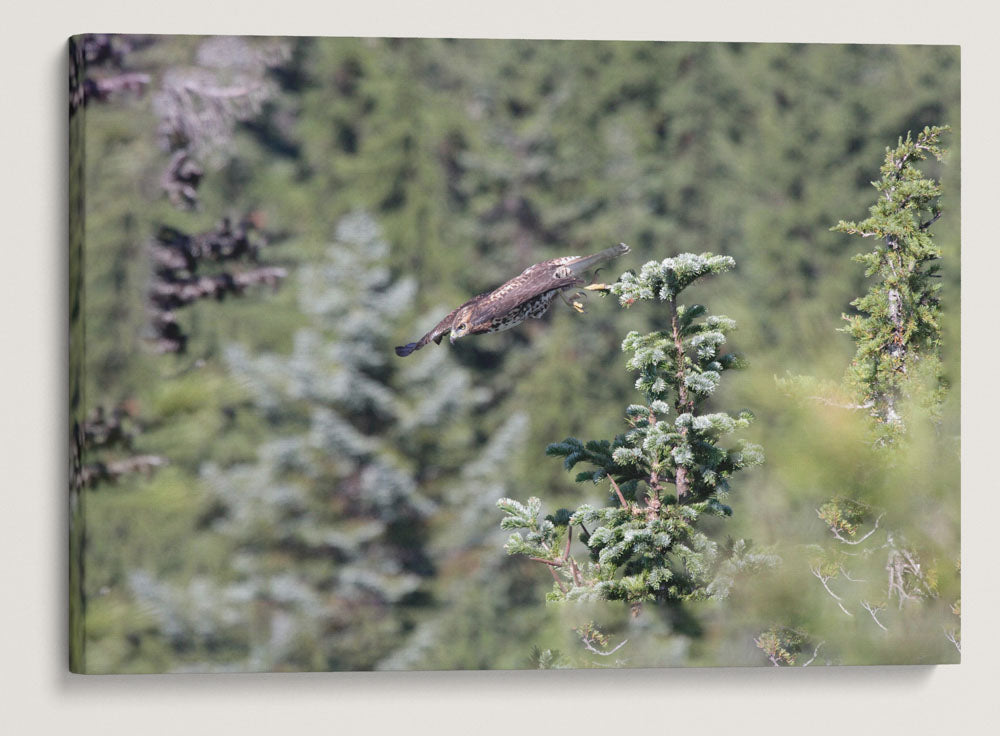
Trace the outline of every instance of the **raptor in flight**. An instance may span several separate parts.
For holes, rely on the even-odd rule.
[[[495,289],[472,298],[448,314],[435,327],[416,342],[394,348],[397,355],[406,356],[433,341],[439,345],[444,336],[450,333],[450,342],[467,335],[496,332],[515,327],[529,317],[539,318],[546,312],[555,296],[564,290],[583,283],[582,274],[589,269],[629,252],[629,247],[623,243],[592,255],[581,257],[571,256],[547,260],[528,267],[522,273]]]

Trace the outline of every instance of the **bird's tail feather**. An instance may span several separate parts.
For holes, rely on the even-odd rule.
[[[581,258],[569,265],[572,270],[573,275],[578,276],[582,273],[600,264],[614,259],[629,252],[631,248],[623,243],[619,243],[618,245],[610,247],[595,254]]]

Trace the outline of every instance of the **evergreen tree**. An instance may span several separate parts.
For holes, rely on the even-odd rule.
[[[163,633],[203,648],[213,639],[230,640],[245,657],[228,662],[230,668],[255,670],[370,669],[401,644],[416,612],[428,604],[425,579],[434,572],[425,550],[428,517],[435,505],[416,483],[416,435],[468,411],[469,396],[438,402],[444,388],[467,384],[460,371],[440,366],[405,376],[395,388],[391,362],[392,320],[414,297],[414,281],[393,279],[385,264],[389,249],[370,216],[358,212],[343,219],[324,262],[301,269],[299,304],[312,323],[296,332],[291,355],[253,355],[234,344],[225,353],[234,376],[249,390],[258,409],[279,435],[259,448],[256,462],[226,468],[207,463],[201,474],[211,498],[207,514],[211,530],[229,540],[233,551],[231,580],[221,583],[199,577],[180,587],[142,571],[131,578],[134,595],[157,609]],[[196,592],[204,600],[200,607],[188,608]]]
[[[205,666],[361,667],[479,667],[524,667],[529,646],[539,645],[537,664],[576,663],[585,642],[569,631],[597,619],[626,666],[767,662],[750,643],[770,628],[797,663],[814,662],[943,661],[956,652],[941,628],[954,632],[958,391],[948,391],[938,425],[907,420],[907,446],[890,467],[864,442],[862,412],[788,404],[769,378],[786,370],[839,375],[856,346],[830,336],[848,302],[863,291],[863,273],[843,257],[844,238],[828,226],[870,204],[871,165],[890,136],[958,115],[958,47],[833,45],[479,41],[430,39],[223,39],[114,37],[94,38],[83,78],[104,86],[71,125],[86,132],[86,269],[70,264],[86,320],[86,349],[71,356],[88,396],[74,411],[79,435],[94,407],[136,406],[142,418],[133,453],[171,461],[151,478],[138,472],[75,495],[75,521],[86,495],[88,535],[73,527],[86,604],[88,671],[157,671]],[[751,406],[769,418],[748,428],[772,460],[740,483],[729,520],[703,513],[694,527],[714,540],[719,529],[779,546],[795,563],[732,588],[727,600],[655,607],[635,620],[621,604],[537,606],[551,579],[518,558],[494,554],[505,538],[481,504],[530,490],[553,509],[579,507],[580,486],[566,485],[560,463],[538,463],[535,449],[561,436],[612,438],[621,429],[607,406],[628,406],[633,390],[628,372],[607,369],[624,333],[662,330],[662,311],[594,308],[583,318],[559,306],[543,319],[477,342],[423,351],[416,362],[369,364],[351,381],[388,390],[388,413],[371,397],[364,412],[321,399],[295,386],[348,380],[334,362],[309,358],[341,340],[337,316],[312,314],[298,293],[308,282],[292,277],[273,293],[218,306],[200,298],[175,314],[189,339],[187,355],[154,355],[148,349],[151,236],[163,222],[214,241],[222,217],[260,216],[268,231],[288,234],[275,266],[327,263],[330,235],[356,207],[372,213],[393,246],[376,266],[420,284],[400,312],[382,317],[386,349],[432,324],[449,308],[543,258],[589,252],[595,242],[626,240],[640,265],[665,241],[679,252],[711,250],[737,259],[740,288],[719,291],[717,308],[734,318],[757,369],[711,395],[720,406]],[[277,577],[267,560],[297,565],[267,534],[286,535],[288,528],[266,520],[250,538],[224,512],[242,484],[252,496],[286,485],[306,495],[316,528],[343,526],[313,502],[321,491],[275,458],[316,465],[320,451],[307,443],[318,407],[327,410],[394,462],[436,510],[416,523],[418,549],[435,563],[418,588],[370,619],[387,641],[348,663],[363,629],[343,630],[344,650],[319,649],[313,664],[304,650],[317,640],[308,587],[287,586],[251,604],[236,583]],[[908,550],[939,594],[876,611],[886,634],[859,602],[880,606],[885,592],[850,580],[886,581],[886,553],[851,557],[836,577],[809,545],[823,537],[822,553],[872,551],[887,542],[889,530],[896,548]],[[933,225],[944,294],[958,294],[957,218],[943,217]],[[957,376],[958,309],[939,314],[945,376]],[[810,560],[852,615],[845,615],[810,570]],[[84,464],[123,460],[119,448],[105,448]],[[958,166],[941,170],[944,190],[957,193]],[[147,74],[149,95],[133,95],[129,80]],[[221,278],[220,267],[203,260],[195,277]],[[229,565],[249,557],[259,565],[252,578]],[[866,400],[842,391],[834,403],[860,405]],[[194,211],[178,214],[163,186],[178,204],[199,202]],[[304,376],[291,382],[290,354],[296,356]],[[300,622],[306,631],[297,642],[284,638]]]
[[[586,503],[572,513],[563,509],[541,520],[541,500],[531,497],[526,505],[505,497],[497,503],[505,513],[502,528],[527,530],[512,534],[505,548],[509,554],[522,554],[549,567],[556,583],[551,600],[582,599],[623,600],[635,607],[645,601],[684,600],[726,595],[735,569],[764,564],[765,557],[749,553],[744,543],[723,551],[698,526],[701,515],[731,516],[731,508],[725,504],[732,474],[763,462],[762,448],[744,441],[737,450],[720,447],[721,437],[748,426],[754,417],[746,409],[737,415],[704,411],[704,404],[718,387],[723,371],[741,366],[735,355],[720,351],[735,323],[727,317],[708,315],[705,306],[679,304],[678,296],[699,278],[733,269],[732,257],[686,254],[645,264],[638,275],[628,272],[607,289],[625,308],[641,300],[664,302],[669,322],[666,328],[644,335],[631,331],[622,343],[622,351],[633,354],[626,366],[639,374],[634,387],[643,394],[646,403],[629,405],[626,413],[630,429],[613,440],[583,442],[573,437],[547,447],[546,454],[563,457],[567,471],[584,461],[597,469],[577,473],[576,482],[608,480],[616,503],[598,509]],[[589,551],[590,561],[581,564],[570,554],[574,526]]]
[[[923,176],[914,164],[932,155],[939,160],[945,155],[938,142],[948,127],[927,127],[913,140],[910,133],[893,149],[887,149],[880,180],[872,183],[880,195],[870,210],[870,217],[860,222],[840,221],[833,230],[876,240],[875,250],[855,256],[855,260],[865,265],[865,275],[878,280],[867,294],[851,302],[862,314],[849,317],[847,330],[859,347],[849,373],[849,382],[879,425],[880,442],[888,442],[905,429],[901,401],[930,387],[929,405],[936,406],[945,387],[940,359],[940,285],[931,280],[938,277],[940,253],[928,228],[941,216],[939,182]]]
[[[941,360],[940,303],[939,264],[942,254],[928,229],[940,216],[940,182],[924,177],[914,164],[930,155],[941,160],[940,137],[949,127],[927,127],[913,140],[911,132],[893,148],[887,148],[880,180],[871,183],[880,194],[863,222],[840,221],[832,230],[876,240],[874,250],[854,257],[866,266],[866,276],[878,279],[869,292],[851,303],[861,314],[844,317],[858,349],[842,387],[810,377],[792,377],[779,382],[789,393],[841,409],[864,410],[871,418],[875,442],[858,456],[859,475],[866,481],[825,501],[815,510],[827,533],[825,540],[805,546],[806,567],[845,618],[865,620],[872,631],[857,634],[863,636],[876,632],[903,639],[914,630],[928,628],[961,612],[958,601],[948,604],[941,594],[956,587],[957,579],[938,556],[943,550],[939,534],[928,534],[924,524],[904,523],[908,508],[921,503],[925,478],[918,479],[920,461],[946,466],[953,462],[948,445],[927,434],[927,418],[937,420],[947,385]],[[754,640],[775,666],[795,664],[803,641],[811,636],[803,627],[773,627]],[[942,636],[961,652],[957,626],[945,626]],[[826,648],[837,657],[842,640]]]

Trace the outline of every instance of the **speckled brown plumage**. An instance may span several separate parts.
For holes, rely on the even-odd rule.
[[[581,276],[585,271],[628,252],[628,246],[621,244],[592,255],[583,257],[569,256],[544,261],[528,267],[522,273],[495,289],[472,298],[451,312],[418,341],[394,348],[397,355],[406,356],[433,341],[439,344],[444,336],[450,333],[450,342],[469,334],[479,334],[495,332],[513,328],[529,318],[539,318],[546,312],[555,296],[562,290],[584,283]]]

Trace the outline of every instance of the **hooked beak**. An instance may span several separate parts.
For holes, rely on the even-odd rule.
[[[456,340],[456,336],[453,332],[449,334],[449,341],[452,346]]]

